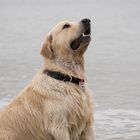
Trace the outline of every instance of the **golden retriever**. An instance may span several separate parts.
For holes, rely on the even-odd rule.
[[[93,106],[92,97],[90,93],[86,82],[84,66],[84,60],[83,56],[89,44],[91,39],[90,32],[90,20],[85,18],[78,22],[63,21],[57,24],[49,33],[41,50],[41,54],[43,55],[44,59],[44,64],[40,71],[36,75],[33,79],[20,93],[13,101],[0,112],[0,140],[94,140],[93,121]]]

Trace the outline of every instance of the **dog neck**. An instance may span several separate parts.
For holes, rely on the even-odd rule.
[[[84,62],[83,58],[80,58],[79,60],[75,58],[73,59],[68,60],[70,59],[63,60],[65,59],[62,58],[58,58],[54,60],[45,59],[45,62],[44,69],[48,69],[55,70],[65,73],[69,75],[72,75],[82,79],[84,79],[85,75],[84,77]]]

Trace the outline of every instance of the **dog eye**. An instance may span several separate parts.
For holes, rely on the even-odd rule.
[[[64,28],[62,29],[69,28],[72,26],[70,24],[66,24],[62,27]]]

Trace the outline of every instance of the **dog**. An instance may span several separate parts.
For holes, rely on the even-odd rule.
[[[2,110],[0,113],[0,140],[94,140],[94,132],[93,125],[94,121],[93,114],[93,103],[91,94],[87,84],[86,79],[84,65],[84,54],[90,43],[91,39],[91,35],[90,19],[85,18],[78,22],[63,21],[57,24],[48,34],[41,50],[41,54],[44,59],[44,64],[40,70],[26,87],[20,92],[18,96],[14,98],[12,102],[4,108]]]

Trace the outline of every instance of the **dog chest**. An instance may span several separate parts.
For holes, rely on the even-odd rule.
[[[67,109],[68,113],[68,120],[67,118],[68,122],[69,130],[71,134],[72,138],[73,139],[80,136],[82,132],[85,128],[87,124],[90,120],[92,116],[92,105],[90,99],[91,101],[89,94],[85,92],[81,92],[80,90],[80,93],[76,91],[75,92],[76,93],[71,96],[73,97],[69,98],[68,104],[69,104]],[[74,92],[73,90],[73,94],[74,93]]]

